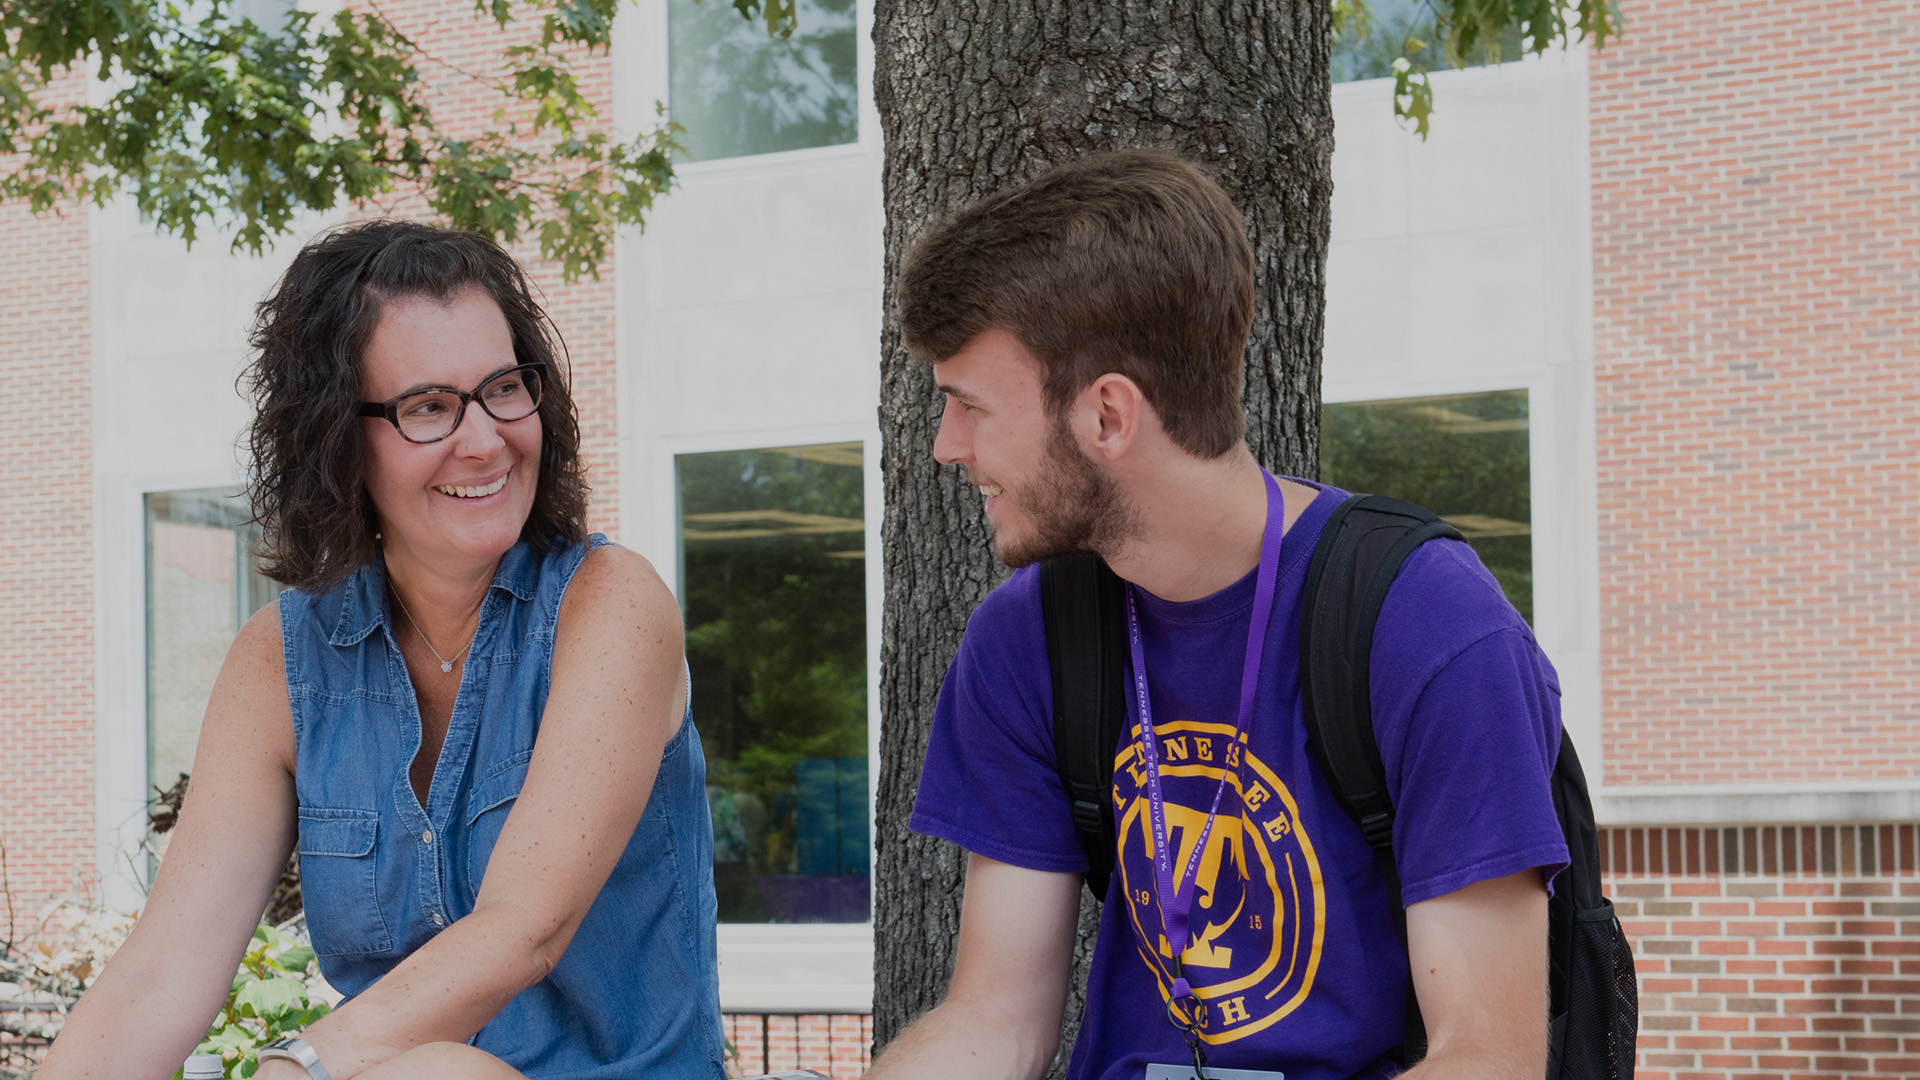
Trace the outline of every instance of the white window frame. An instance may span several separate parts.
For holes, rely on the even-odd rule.
[[[872,1009],[873,934],[870,922],[839,924],[720,923],[718,927],[721,1006],[728,1012],[806,1013],[866,1013]],[[653,551],[679,555],[679,495],[677,459],[680,455],[858,441],[862,447],[865,538],[866,639],[869,777],[869,841],[872,845],[879,760],[880,632],[883,604],[880,528],[883,504],[879,430],[867,425],[828,425],[658,438],[655,458],[657,506]],[[673,575],[676,591],[680,574],[676,564]]]
[[[112,910],[133,911],[141,907],[150,884],[148,863],[141,855],[149,796],[147,604],[148,600],[145,501],[150,494],[216,488],[244,491],[246,478],[239,470],[127,476],[100,497],[95,581],[96,661],[95,813],[100,839],[97,868],[104,902]]]

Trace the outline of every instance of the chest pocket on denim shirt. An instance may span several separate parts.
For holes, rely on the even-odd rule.
[[[468,821],[468,883],[477,896],[493,850],[526,779],[531,750],[525,750],[495,767],[489,776],[476,785],[469,802]]]
[[[303,906],[317,956],[378,954],[392,950],[392,937],[379,908],[375,850],[380,816],[375,811],[301,806],[298,812],[298,834]]]

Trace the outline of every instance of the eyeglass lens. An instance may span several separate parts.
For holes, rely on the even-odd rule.
[[[395,404],[395,418],[401,434],[413,442],[429,442],[444,438],[453,432],[461,420],[463,409],[462,395],[454,391],[434,390],[408,395]],[[512,369],[493,376],[478,387],[471,397],[495,420],[506,422],[523,419],[537,410],[541,399],[541,385],[538,372],[531,369]]]

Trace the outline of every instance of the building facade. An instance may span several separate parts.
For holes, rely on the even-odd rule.
[[[1334,90],[1337,140],[1324,380],[1326,478],[1425,501],[1460,525],[1534,626],[1562,678],[1564,712],[1595,790],[1612,884],[1642,972],[1642,1078],[1920,1076],[1920,610],[1912,545],[1920,348],[1920,122],[1904,104],[1920,98],[1920,4],[1624,0],[1625,36],[1607,46],[1434,75],[1438,111],[1425,143],[1392,121],[1389,84],[1356,67]],[[682,598],[713,787],[724,1003],[741,1072],[801,1066],[857,1076],[869,1042],[868,766],[877,745],[879,472],[876,414],[883,229],[867,3],[809,0],[795,42],[777,48],[742,33],[724,4],[642,0],[617,22],[615,47],[583,70],[616,130],[645,131],[662,100],[688,125],[694,157],[643,233],[623,234],[597,282],[540,277],[570,355],[592,469],[594,526],[650,557]],[[22,911],[69,892],[138,905],[147,795],[187,769],[207,686],[238,621],[273,594],[247,567],[237,444],[248,410],[235,389],[251,310],[297,242],[259,260],[232,257],[217,238],[188,252],[118,205],[41,217],[1,206],[0,364],[43,402],[11,426],[11,557],[0,563],[8,689],[0,710],[0,829],[10,889]],[[443,0],[407,0],[387,13],[453,65],[481,64],[499,39]],[[798,610],[816,620],[808,648],[755,667]],[[488,107],[449,74],[441,93],[458,122],[481,123]]]

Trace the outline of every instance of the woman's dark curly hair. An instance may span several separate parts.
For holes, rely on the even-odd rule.
[[[344,225],[313,240],[298,253],[270,296],[259,304],[249,342],[257,354],[241,379],[258,410],[249,432],[250,490],[254,520],[262,529],[262,573],[286,585],[311,591],[336,583],[376,558],[377,516],[362,480],[365,442],[356,406],[363,398],[363,353],[386,304],[401,298],[423,296],[445,301],[463,287],[481,287],[498,305],[510,327],[516,362],[544,367],[543,397],[538,410],[543,432],[536,496],[521,537],[540,552],[584,538],[588,487],[579,453],[579,422],[563,368],[564,342],[557,357],[547,316],[535,300],[523,270],[498,244],[478,235],[407,221],[384,219]]]

